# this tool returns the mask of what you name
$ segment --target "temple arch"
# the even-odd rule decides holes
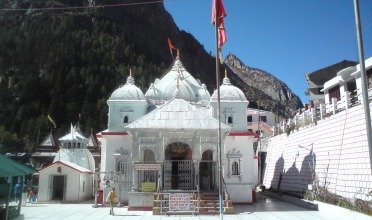
[[[171,189],[188,190],[195,189],[194,178],[195,180],[194,171],[194,164],[192,160],[192,151],[191,147],[187,144],[182,142],[174,142],[170,144],[165,148],[164,163],[164,189]]]

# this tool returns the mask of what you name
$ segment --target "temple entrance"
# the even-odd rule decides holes
[[[202,159],[199,166],[199,175],[200,189],[203,191],[212,191],[215,187],[215,174],[216,162],[213,161],[213,151],[211,150],[205,150],[202,155]]]
[[[166,147],[163,174],[164,179],[163,180],[164,190],[191,190],[195,188],[194,183],[194,164],[192,160],[192,150],[187,144],[179,142],[175,142],[170,144]]]

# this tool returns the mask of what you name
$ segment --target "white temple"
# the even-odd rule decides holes
[[[38,199],[39,202],[55,201],[74,202],[81,202],[92,198],[93,194],[92,181],[92,174],[95,170],[95,162],[92,154],[87,147],[89,139],[83,136],[78,128],[71,125],[71,129],[69,133],[59,139],[60,147],[54,158],[53,163],[43,168],[39,172]]]
[[[218,190],[217,134],[218,130],[217,109],[217,91],[211,97],[205,85],[197,81],[184,67],[178,56],[170,69],[161,79],[157,79],[150,86],[145,94],[136,86],[131,72],[128,78],[126,84],[114,91],[107,102],[109,107],[108,118],[108,128],[96,135],[101,144],[101,181],[101,189],[105,185],[116,186],[120,202],[128,202],[130,208],[153,207],[154,191],[179,192],[195,191],[202,192],[212,192]],[[227,190],[233,202],[242,203],[252,202],[252,191],[256,178],[254,174],[254,155],[253,144],[255,133],[247,131],[246,114],[248,102],[243,92],[238,88],[232,85],[226,74],[220,89],[221,93],[221,116],[223,173],[224,183],[223,188]],[[105,189],[105,195],[110,189]]]

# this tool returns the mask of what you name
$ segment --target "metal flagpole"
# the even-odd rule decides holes
[[[220,63],[219,59],[220,57],[219,52],[218,25],[218,17],[217,10],[218,5],[217,2],[219,1],[214,1],[215,5],[214,6],[215,12],[214,10],[215,18],[215,27],[216,49],[216,74],[217,96],[217,109],[218,131],[218,146],[217,144],[218,152],[218,161],[219,179],[218,177],[219,183],[219,215],[221,220],[223,219],[223,208],[222,187],[222,164],[221,166],[222,161],[221,130],[220,102]]]
[[[360,70],[362,86],[362,95],[364,110],[366,126],[367,136],[368,146],[369,148],[370,166],[372,166],[372,138],[371,125],[370,112],[368,96],[367,84],[365,68],[365,62],[363,44],[362,37],[362,33],[360,17],[359,6],[359,0],[354,0],[354,4],[355,18],[357,35],[358,45],[359,56],[360,66]],[[372,173],[372,168],[371,171]]]
[[[259,139],[258,143],[259,145],[257,149],[258,163],[258,184],[260,187],[261,183],[261,165],[262,167],[261,160],[261,138],[260,121],[260,101],[258,101],[258,114],[257,127],[258,141]]]

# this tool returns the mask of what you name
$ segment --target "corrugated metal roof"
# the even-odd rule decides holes
[[[0,154],[0,177],[17,176],[22,176],[34,173],[37,171],[34,168],[24,165],[13,160],[5,156]]]
[[[130,130],[143,129],[152,129],[175,130],[214,130],[218,129],[218,120],[214,118],[208,113],[208,109],[202,109],[197,107],[190,104],[186,101],[182,99],[174,99],[170,101],[157,109],[156,109],[132,123],[125,127]],[[225,132],[232,130],[230,127],[222,123],[221,124],[221,129]]]

